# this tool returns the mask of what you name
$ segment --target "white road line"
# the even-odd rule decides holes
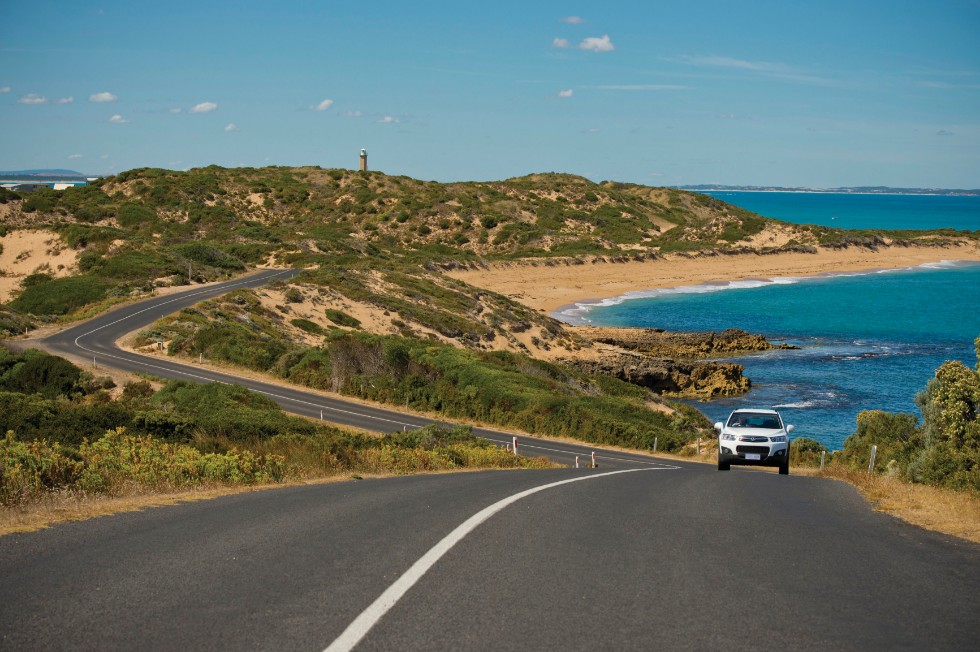
[[[468,519],[440,541],[416,562],[353,621],[338,638],[326,648],[324,652],[347,652],[353,649],[380,620],[452,547],[489,518],[506,507],[526,497],[544,490],[571,483],[595,479],[618,474],[669,469],[665,467],[661,469],[652,468],[620,470],[593,475],[583,476],[539,486],[518,493],[503,499],[487,507]]]

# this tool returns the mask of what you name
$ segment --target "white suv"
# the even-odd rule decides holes
[[[773,409],[737,409],[731,413],[726,425],[720,422],[713,425],[719,431],[718,446],[718,470],[729,470],[731,464],[750,465],[775,466],[779,467],[779,474],[789,475],[789,456],[790,444],[788,435],[793,429],[792,425],[784,426],[781,416]]]

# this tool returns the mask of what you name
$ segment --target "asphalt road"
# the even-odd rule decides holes
[[[500,510],[448,550],[365,634],[357,650],[676,650],[975,650],[980,630],[980,547],[922,531],[870,510],[849,486],[836,482],[738,469],[722,474],[702,464],[603,475],[606,469],[486,472],[407,477],[271,490],[60,525],[38,532],[0,537],[0,650],[323,650],[432,547],[475,513],[517,492],[565,479],[591,478],[542,490]]]
[[[831,481],[740,469],[721,474],[708,465],[671,463],[625,454],[600,452],[600,468],[486,472],[406,477],[262,491],[55,526],[45,531],[0,537],[0,650],[319,650],[353,640],[359,650],[715,649],[760,650],[974,650],[980,635],[980,546],[915,528],[873,511],[849,486]],[[53,347],[80,345],[117,365],[138,363],[105,344],[135,326],[118,322],[122,309],[49,342]],[[334,406],[369,422],[420,425],[413,417],[358,405]],[[284,406],[324,405],[324,397],[276,390]],[[577,447],[521,439],[521,445],[571,452],[550,454],[567,462]],[[166,373],[203,375],[202,370],[167,369]],[[179,304],[159,305],[160,317]]]

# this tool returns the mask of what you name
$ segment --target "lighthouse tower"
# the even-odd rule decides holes
[[[368,171],[367,154],[366,149],[360,149],[360,171]]]

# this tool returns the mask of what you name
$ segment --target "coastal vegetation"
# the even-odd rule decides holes
[[[333,329],[314,347],[297,343],[285,335],[280,314],[263,306],[254,291],[241,290],[160,320],[150,329],[139,334],[133,344],[151,351],[162,342],[169,354],[229,363],[276,376],[297,384],[458,419],[519,429],[536,434],[571,437],[595,443],[652,449],[656,439],[660,450],[675,451],[706,431],[710,424],[694,409],[678,403],[669,408],[652,392],[608,376],[594,376],[516,352],[467,350],[431,339],[366,333],[358,329]]]
[[[23,231],[43,232],[44,251],[19,253],[20,271],[5,274],[0,334],[9,337],[46,322],[75,321],[160,288],[225,279],[261,264],[302,268],[297,278],[258,290],[236,292],[165,319],[138,336],[135,347],[236,365],[304,385],[462,420],[638,448],[684,451],[707,432],[705,422],[694,409],[664,400],[661,395],[715,396],[747,390],[740,365],[702,360],[770,344],[740,342],[733,351],[728,333],[680,342],[602,338],[571,328],[522,303],[520,296],[477,287],[452,276],[454,272],[516,266],[581,268],[600,263],[817,252],[832,249],[955,245],[980,241],[980,231],[850,231],[771,220],[698,193],[541,173],[497,182],[436,183],[372,172],[282,167],[226,169],[213,166],[183,172],[141,168],[66,190],[0,194],[0,237]],[[4,368],[0,433],[12,429],[17,447],[44,440],[78,462],[82,444],[110,437],[112,450],[137,446],[126,438],[149,438],[219,456],[246,449],[255,455],[284,456],[271,442],[281,435],[331,449],[349,433],[310,431],[311,426],[239,395],[200,398],[219,389],[193,389],[173,383],[152,391],[127,387],[120,398],[107,398],[108,388],[57,363],[26,355]],[[853,443],[838,458],[856,466],[866,443],[881,440],[887,472],[944,486],[971,487],[977,465],[946,454],[960,454],[975,435],[968,425],[953,433],[954,413],[949,397],[970,384],[962,369],[950,367],[922,399],[924,423],[908,425],[908,416],[861,415]],[[59,389],[27,387],[28,365],[41,366]],[[821,452],[816,442],[796,441],[795,460],[815,464]],[[45,262],[57,251],[73,254],[62,265]],[[278,461],[255,472],[276,478]],[[55,423],[66,425],[58,439],[52,435]],[[345,457],[337,468],[360,468]],[[229,423],[245,438],[230,435]]]
[[[973,370],[959,361],[947,361],[936,371],[936,375],[915,399],[922,414],[922,423],[915,414],[864,411],[857,416],[857,431],[845,441],[844,450],[834,455],[851,468],[868,468],[871,445],[878,446],[873,472],[895,476],[908,481],[961,490],[968,490],[980,495],[980,363]],[[980,358],[980,336],[974,342]]]
[[[284,414],[274,402],[239,386],[171,381],[155,390],[147,380],[126,384],[117,398],[110,395],[112,380],[92,376],[65,360],[33,349],[17,355],[0,348],[0,431],[6,433],[0,440],[0,505],[16,506],[64,493],[117,495],[220,485],[249,485],[359,473],[397,473],[472,468],[550,467],[548,460],[515,456],[473,435],[468,427],[432,427],[378,437],[341,430]]]

